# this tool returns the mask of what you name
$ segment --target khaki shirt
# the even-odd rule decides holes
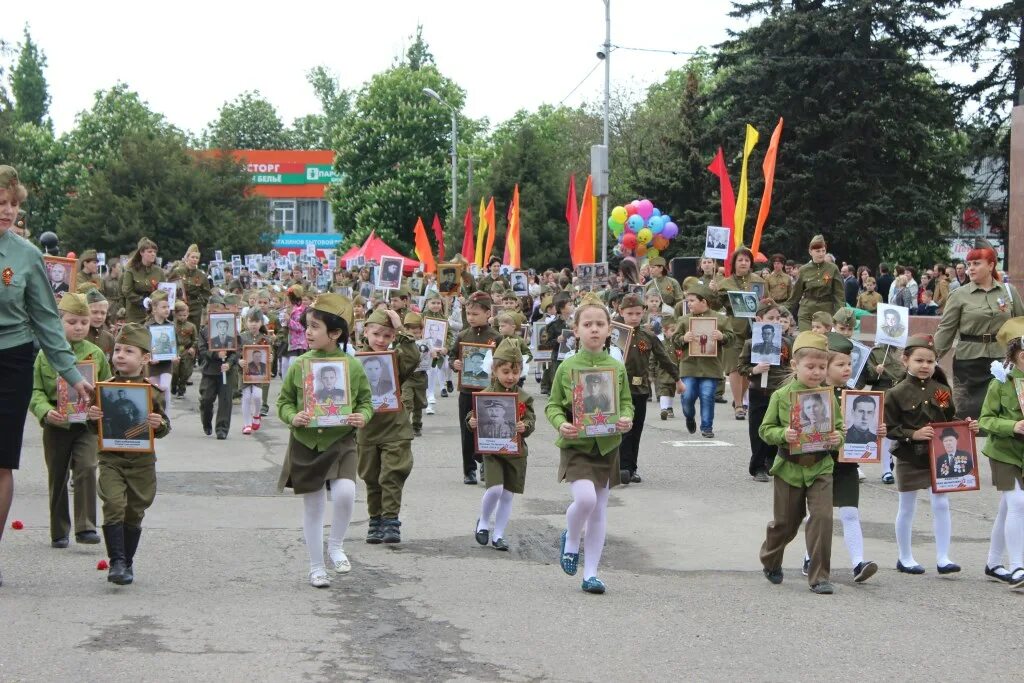
[[[955,358],[962,360],[985,358],[996,358],[1002,360],[1006,352],[1005,347],[996,341],[995,336],[1003,324],[1012,317],[1024,316],[1024,304],[1019,293],[1013,285],[996,283],[987,291],[972,282],[951,292],[948,298],[934,338],[935,349],[940,359],[953,347],[955,338],[961,336],[955,350]],[[963,340],[962,335],[980,336],[991,335],[990,342]]]
[[[687,316],[679,321],[673,340],[677,350],[678,362],[678,373],[680,377],[722,378],[723,374],[722,359],[725,347],[736,338],[728,327],[726,315],[710,310],[702,314]],[[717,357],[691,357],[688,352],[689,343],[683,340],[683,336],[688,332],[692,318],[712,317],[717,319],[717,329],[722,333],[724,338],[717,342]]]
[[[144,323],[148,314],[143,305],[143,300],[156,290],[158,283],[162,281],[164,277],[162,269],[154,264],[147,268],[134,269],[126,268],[121,278],[120,285],[121,293],[124,299],[124,306],[126,310],[126,322]]]
[[[856,307],[875,314],[878,304],[882,302],[882,297],[877,291],[871,292],[865,292],[860,293],[857,298]]]
[[[664,303],[673,308],[677,301],[683,298],[683,292],[678,282],[673,278],[669,276],[663,276],[659,278],[652,278],[645,287],[645,293],[653,289],[655,289],[660,292]]]
[[[789,275],[784,271],[776,272],[772,271],[765,279],[767,286],[766,296],[778,303],[789,301],[793,288],[793,282]]]
[[[33,387],[28,411],[43,425],[48,411],[56,409],[57,399],[57,374],[41,351],[35,359],[33,371]],[[71,345],[77,362],[91,360],[94,364],[95,376],[92,383],[109,381],[112,375],[112,370],[107,358],[99,347],[84,339]],[[55,426],[65,429],[69,428],[70,424],[66,422]]]
[[[956,412],[950,388],[934,378],[923,380],[908,375],[904,380],[885,393],[884,406],[884,419],[887,430],[887,436],[893,443],[892,454],[917,466],[928,466],[929,441],[912,441],[912,434],[918,429],[932,423],[953,421]]]
[[[184,290],[185,300],[189,305],[191,310],[197,308],[201,309],[207,305],[211,294],[211,286],[207,274],[199,268],[190,269],[183,264],[174,268],[169,277],[169,281],[180,281]]]
[[[749,338],[751,334],[751,326],[747,318],[735,317],[727,291],[753,291],[751,283],[765,283],[765,280],[756,274],[749,273],[743,276],[733,275],[724,279],[718,284],[718,290],[728,319],[727,324],[729,329],[735,336],[735,344],[742,345],[742,341]]]
[[[832,304],[832,312],[837,311],[845,305],[844,289],[841,275],[837,266],[833,263],[827,261],[817,265],[812,261],[801,266],[791,296],[786,306],[793,311],[801,302],[816,304]]]
[[[795,392],[810,389],[795,379],[784,385],[772,394],[767,411],[758,430],[759,437],[767,444],[789,449],[789,444],[785,438],[785,432],[789,429]],[[769,472],[794,487],[808,487],[820,476],[834,472],[834,458],[826,457],[809,467],[804,467],[777,455]],[[833,419],[833,430],[841,434],[840,442],[836,449],[841,451],[845,435],[842,412],[838,401],[833,397],[832,413]]]
[[[650,394],[649,372],[652,364],[671,377],[671,381],[675,383],[679,377],[677,364],[675,360],[668,355],[660,339],[651,332],[641,327],[635,327],[633,332],[624,363],[631,394],[646,396]]]
[[[523,434],[517,434],[519,445],[519,453],[513,457],[528,457],[528,448],[525,440],[534,432],[536,425],[536,417],[533,396],[518,387],[514,387],[510,390],[505,388],[501,383],[496,380],[492,379],[491,383],[484,391],[490,393],[517,393],[517,412],[521,411],[523,415],[517,415],[516,420],[524,422],[525,430]],[[472,431],[469,427],[469,420],[476,415],[471,409],[467,414],[465,427],[468,431]]]

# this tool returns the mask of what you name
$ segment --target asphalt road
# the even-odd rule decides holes
[[[814,596],[800,573],[802,535],[786,550],[786,582],[774,587],[763,578],[757,555],[771,511],[771,487],[747,477],[747,426],[718,405],[715,442],[687,436],[680,416],[666,423],[651,409],[640,454],[643,483],[613,490],[609,512],[609,537],[600,573],[610,589],[603,597],[581,593],[579,577],[567,577],[557,565],[557,542],[569,498],[567,485],[557,483],[554,430],[543,420],[531,440],[526,495],[516,497],[506,554],[475,544],[473,533],[483,487],[462,484],[455,397],[440,400],[438,415],[425,417],[425,435],[414,442],[415,466],[406,488],[401,546],[365,545],[367,515],[361,484],[346,548],[354,568],[325,591],[309,587],[299,499],[274,490],[288,432],[273,415],[254,436],[242,437],[238,406],[229,440],[220,442],[201,434],[193,386],[188,397],[171,405],[172,434],[158,443],[158,496],[145,521],[133,587],[113,587],[96,568],[103,546],[49,547],[46,483],[39,426],[28,424],[11,519],[24,521],[24,531],[5,530],[0,555],[5,584],[0,589],[0,681],[475,680],[643,681],[652,680],[970,680],[1016,676],[1024,656],[1018,633],[1024,594],[984,579],[983,570],[997,497],[983,463],[983,491],[953,495],[953,557],[965,571],[949,578],[935,574],[930,509],[922,492],[915,527],[916,557],[929,571],[919,578],[897,574],[893,526],[897,492],[879,481],[878,466],[867,466],[861,508],[867,555],[883,568],[869,582],[855,586],[837,519],[833,547],[834,596]]]

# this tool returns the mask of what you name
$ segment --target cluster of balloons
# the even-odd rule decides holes
[[[638,199],[627,204],[613,208],[608,219],[608,228],[618,241],[614,248],[615,255],[621,257],[632,255],[651,258],[657,257],[679,233],[679,229],[668,214],[664,214],[647,199]]]

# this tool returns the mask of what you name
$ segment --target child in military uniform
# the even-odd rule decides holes
[[[397,412],[375,412],[357,437],[359,452],[359,475],[366,485],[368,513],[370,517],[366,541],[372,544],[401,542],[399,517],[404,486],[413,466],[411,443],[413,436],[409,415],[403,403]],[[377,309],[366,320],[364,332],[369,352],[395,351],[400,386],[410,381],[420,362],[420,354],[412,337],[404,333],[398,314],[394,310]]]
[[[658,337],[642,324],[644,313],[644,302],[637,294],[627,294],[621,300],[620,315],[624,324],[633,328],[632,338],[624,360],[627,383],[633,410],[631,426],[622,436],[619,448],[620,481],[624,484],[643,482],[637,470],[639,447],[646,417],[647,401],[650,394],[649,376],[652,364],[671,381],[676,392],[681,392],[683,387],[680,381],[676,361],[668,355]]]
[[[558,348],[567,336],[566,331],[569,327],[573,314],[573,305],[568,295],[560,294],[554,298],[555,318],[546,325],[544,332],[545,340],[540,348],[551,351],[551,358],[547,365],[541,384],[541,395],[549,394],[552,379],[560,362],[558,358]]]
[[[585,592],[598,594],[606,592],[605,585],[596,575],[605,540],[607,508],[610,489],[618,483],[620,469],[618,452],[623,434],[632,428],[634,408],[624,365],[611,357],[606,350],[611,322],[608,311],[597,295],[592,293],[584,297],[574,315],[573,330],[580,341],[580,347],[576,353],[559,365],[552,382],[551,395],[545,409],[546,418],[559,434],[556,443],[560,450],[558,480],[570,482],[573,501],[566,513],[566,529],[560,536],[560,566],[566,574],[575,575],[578,569],[580,538],[584,532],[584,580],[581,587]],[[573,399],[577,382],[577,371],[591,368],[612,368],[615,373],[618,398],[618,418],[615,424],[616,432],[610,435],[591,437],[582,434],[573,422]]]
[[[926,570],[914,560],[911,545],[912,528],[917,491],[931,488],[930,442],[935,435],[932,423],[953,421],[956,413],[951,391],[943,371],[938,367],[933,337],[915,336],[909,339],[903,353],[903,361],[907,368],[907,376],[898,384],[886,392],[884,414],[889,437],[894,444],[893,453],[897,460],[896,475],[899,503],[895,526],[899,557],[896,568],[900,573],[923,574]],[[948,494],[930,493],[938,573],[943,574],[957,573],[962,568],[950,560],[951,518]],[[978,422],[968,417],[969,429],[976,434],[979,429]]]
[[[813,314],[811,318],[811,323],[810,330],[821,335],[827,335],[828,332],[832,331],[834,324],[834,320],[829,313],[822,311],[818,311]]]
[[[100,290],[93,286],[88,286],[84,294],[89,308],[90,326],[86,339],[101,349],[109,361],[114,345],[114,337],[107,328],[107,317],[109,310],[109,303]]]
[[[710,302],[714,295],[706,285],[692,283],[686,297],[690,314],[680,320],[674,339],[675,346],[682,351],[678,365],[678,371],[683,387],[681,399],[682,409],[689,434],[696,433],[696,402],[699,397],[701,414],[700,428],[703,438],[713,438],[714,396],[717,385],[723,374],[722,361],[726,343],[732,341],[733,337],[726,324],[726,315],[710,310]],[[689,343],[696,339],[691,329],[692,319],[710,317],[717,319],[717,328],[711,336],[717,344],[717,355],[713,357],[689,356]]]
[[[205,324],[200,331],[198,343],[198,357],[202,367],[202,377],[200,387],[200,414],[203,430],[206,435],[212,435],[216,426],[216,439],[221,440],[226,439],[230,428],[232,407],[232,392],[237,383],[236,376],[238,369],[239,355],[237,350],[215,350],[209,348],[210,331]],[[225,300],[217,294],[210,298],[209,309],[212,313],[225,310]],[[213,404],[217,401],[216,422],[214,426]]]
[[[1009,583],[1012,588],[1024,588],[1024,492],[1022,482],[1024,471],[1024,420],[1019,397],[1024,375],[1024,317],[1015,317],[1002,324],[996,339],[1008,348],[1004,367],[993,369],[994,378],[989,385],[979,419],[979,425],[989,435],[981,451],[989,458],[994,486],[1000,492],[1001,498],[993,526],[985,574],[995,579]],[[1008,571],[1001,563],[1005,549],[1012,570]]]
[[[467,325],[459,334],[449,354],[449,361],[453,370],[461,373],[463,368],[460,358],[461,344],[466,343],[495,345],[501,340],[500,336],[488,323],[492,299],[484,292],[474,292],[469,298],[465,307]],[[477,484],[475,446],[472,433],[466,426],[467,417],[472,408],[472,389],[462,388],[459,395],[459,423],[461,431],[461,442],[464,477],[464,484],[473,485]]]
[[[664,421],[674,417],[673,401],[678,392],[678,359],[676,346],[673,337],[678,326],[677,320],[674,315],[667,314],[662,316],[662,334],[659,338],[664,348],[666,354],[672,362],[673,372],[668,372],[659,366],[652,364],[656,393],[658,397],[660,410],[660,418]]]
[[[434,350],[435,354],[434,359],[428,372],[427,402],[426,415],[434,415],[437,396],[447,397],[448,393],[445,383],[447,372],[447,354],[454,338],[449,326],[445,341],[442,346]],[[444,302],[438,293],[432,290],[426,296],[422,315],[424,319],[447,321]]]
[[[812,238],[808,249],[811,261],[800,267],[787,306],[791,309],[798,308],[800,332],[810,330],[813,315],[818,312],[832,314],[840,309],[845,303],[843,282],[838,267],[827,259],[827,245],[822,235],[817,235]],[[825,331],[831,329],[831,322]]]
[[[183,398],[193,372],[197,350],[198,336],[198,330],[189,318],[189,306],[183,300],[176,300],[174,310],[174,320],[179,361],[173,372],[171,390],[172,396]]]
[[[871,313],[875,313],[879,304],[882,303],[882,296],[876,291],[877,281],[872,277],[867,277],[864,282],[865,290],[859,294],[856,303],[856,307]]]
[[[523,366],[521,351],[512,339],[503,339],[494,351],[491,372],[491,382],[485,391],[501,393],[517,393],[517,414],[514,418],[515,434],[518,438],[519,450],[518,454],[486,454],[482,456],[488,486],[483,495],[480,512],[476,526],[475,539],[481,545],[487,545],[489,540],[495,549],[506,552],[509,548],[504,536],[511,514],[514,494],[523,494],[525,487],[528,451],[525,439],[533,433],[536,421],[532,396],[518,387]],[[470,430],[476,430],[479,426],[474,412],[470,411],[467,417],[467,424]],[[491,522],[492,513],[494,517],[493,526]]]
[[[795,538],[806,512],[810,514],[805,531],[808,553],[810,557],[808,577],[810,589],[817,594],[831,594],[835,591],[829,580],[832,530],[832,492],[834,462],[826,450],[806,454],[792,453],[790,449],[800,443],[800,434],[790,426],[796,392],[820,387],[825,379],[828,358],[826,337],[813,332],[801,332],[794,341],[792,362],[796,376],[772,394],[759,434],[764,441],[780,447],[770,473],[774,476],[774,519],[768,524],[766,538],[760,549],[760,558],[766,578],[773,584],[781,584],[784,578],[781,565],[786,545]],[[829,446],[834,449],[841,449],[843,441],[843,422],[838,402],[833,398],[832,415],[832,428],[827,437]]]
[[[152,505],[156,491],[156,453],[123,452],[107,452],[100,450],[98,454],[99,466],[98,493],[103,505],[103,534],[109,559],[108,582],[124,586],[134,581],[134,559],[141,537],[141,524],[147,509]],[[117,336],[112,361],[114,373],[111,381],[126,383],[149,385],[148,377],[150,346],[150,335],[145,326],[134,323],[126,323]],[[152,400],[152,411],[144,419],[156,438],[164,438],[170,431],[170,422],[165,412],[163,393],[150,389]],[[104,413],[96,404],[88,409],[88,417],[92,424],[104,418]]]
[[[174,361],[156,361],[150,360],[149,376],[151,383],[161,391],[164,395],[165,406],[169,404],[171,391],[171,378],[175,365]],[[167,293],[162,290],[156,290],[150,295],[147,307],[151,313],[145,322],[146,328],[158,325],[166,325],[170,316],[170,307]],[[159,348],[157,352],[165,352]]]
[[[352,313],[348,300],[338,295],[327,293],[319,296],[303,316],[309,350],[291,362],[283,381],[277,404],[278,417],[290,428],[289,444],[278,483],[279,489],[288,488],[303,496],[303,532],[310,563],[309,582],[315,588],[330,587],[330,580],[326,572],[323,544],[324,515],[327,502],[325,484],[329,484],[331,492],[332,520],[328,543],[328,556],[331,568],[338,573],[349,573],[351,565],[343,549],[345,535],[353,513],[356,489],[357,448],[354,430],[363,430],[373,414],[369,386],[361,364],[347,353],[348,326]],[[325,427],[310,426],[315,417],[305,410],[305,378],[308,360],[329,358],[345,365],[349,377],[350,402],[341,412],[347,413],[345,425]]]
[[[96,530],[96,497],[97,439],[84,423],[70,423],[58,403],[57,374],[41,350],[35,358],[32,395],[29,410],[42,426],[44,457],[48,475],[51,547],[68,548],[71,520],[68,509],[68,481],[69,469],[74,482],[75,539],[77,543],[97,544],[100,540]],[[65,334],[77,361],[92,361],[95,375],[90,382],[108,381],[112,373],[106,356],[100,348],[86,339],[91,323],[91,312],[83,294],[65,294],[57,304]]]
[[[520,352],[521,356],[521,363],[527,363],[533,360],[533,355],[528,343],[521,337],[517,333],[520,327],[514,314],[506,310],[500,313],[495,319],[497,329],[503,340],[509,340],[516,345]],[[526,370],[524,370],[520,373],[519,386],[522,387],[525,381]]]
[[[421,314],[411,311],[405,314],[404,323],[405,330],[415,341],[419,357],[419,363],[409,380],[401,384],[402,401],[407,412],[411,415],[414,438],[422,435],[422,418],[424,408],[428,406],[427,399],[428,374],[432,366],[433,356],[433,351],[423,339],[423,318]]]
[[[269,383],[259,383],[257,384],[243,384],[241,401],[243,425],[242,434],[247,435],[260,429],[263,396],[265,387],[269,387]],[[253,306],[245,317],[245,328],[240,337],[241,346],[258,345],[271,345],[273,340],[265,326],[265,317],[261,309]],[[264,368],[255,367],[253,372],[238,373],[241,375],[248,374],[265,375]]]

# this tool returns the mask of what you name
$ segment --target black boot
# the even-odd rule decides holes
[[[109,559],[108,582],[120,585],[125,585],[125,573],[126,569],[124,525],[120,523],[102,526],[107,553]]]
[[[126,568],[124,574],[124,584],[131,584],[134,578],[133,567],[133,559],[139,544],[142,528],[129,525],[124,525],[125,552]]]
[[[389,518],[382,521],[382,528],[383,542],[388,544],[401,542],[400,528],[401,522],[397,519],[391,519]]]
[[[378,517],[370,517],[368,527],[366,538],[366,542],[370,544],[379,544],[383,541],[382,522],[381,517],[377,516]]]

